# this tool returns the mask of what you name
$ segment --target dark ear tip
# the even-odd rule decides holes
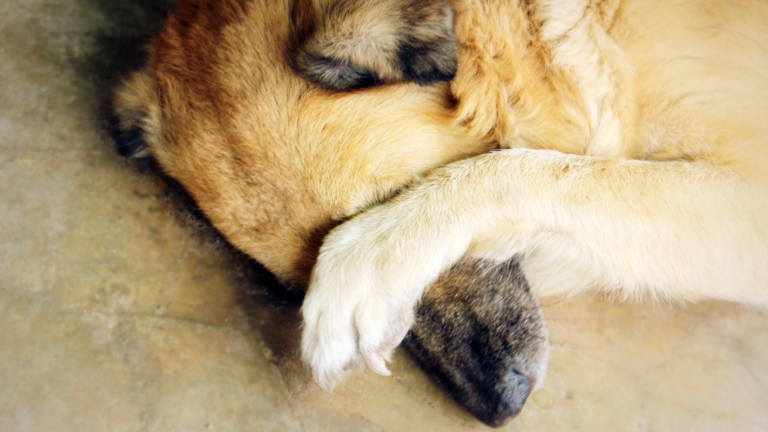
[[[445,71],[441,70],[428,71],[411,77],[416,82],[422,84],[434,84],[442,82],[448,82],[452,81],[455,77],[457,72],[455,68],[454,69]]]
[[[129,158],[139,158],[147,155],[147,151],[146,143],[143,138],[141,129],[137,128],[133,128],[116,138],[116,149],[121,156]]]
[[[135,127],[127,131],[123,131],[120,124],[120,119],[118,115],[113,113],[109,115],[107,127],[109,133],[115,141],[116,149],[121,156],[129,158],[141,158],[149,155],[148,150],[141,128]]]
[[[452,35],[430,42],[412,40],[399,46],[399,55],[403,74],[406,79],[423,84],[446,82],[453,80],[458,70],[459,60],[458,45]]]
[[[341,60],[329,57],[306,52],[302,50],[294,57],[294,69],[306,78],[311,82],[326,88],[339,91],[350,90],[374,86],[379,83],[379,79],[372,71],[345,60]]]
[[[396,3],[395,8],[383,8],[364,4],[376,2],[333,2],[330,8],[318,18],[321,22],[315,22],[303,15],[295,20],[305,23],[297,26],[297,50],[291,56],[291,62],[297,72],[315,84],[334,90],[348,90],[388,83],[409,82],[428,84],[451,81],[455,77],[458,67],[459,46],[453,31],[453,13],[450,2],[442,0],[412,0]],[[375,21],[381,29],[370,35],[365,23]]]

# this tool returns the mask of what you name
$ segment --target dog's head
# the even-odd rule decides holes
[[[286,283],[304,284],[314,263],[317,248],[329,228],[366,207],[386,199],[437,166],[489,150],[491,142],[472,137],[452,121],[452,101],[446,84],[422,85],[432,77],[451,77],[453,65],[439,73],[415,66],[421,84],[400,82],[414,75],[407,68],[391,66],[406,59],[405,51],[432,53],[428,48],[412,48],[420,35],[445,40],[438,30],[451,33],[445,9],[436,8],[436,19],[416,2],[405,2],[409,8],[422,10],[424,18],[407,27],[391,25],[400,19],[383,6],[365,7],[365,1],[337,2],[346,6],[320,8],[300,2],[218,1],[185,1],[150,47],[147,67],[129,77],[117,92],[114,107],[120,119],[120,147],[124,154],[155,156],[166,173],[183,183],[215,226],[236,246],[262,263]],[[377,78],[373,81],[393,83],[358,91],[335,92],[312,82],[302,70],[317,81],[334,74],[340,79],[329,87],[357,87],[362,83],[350,81],[347,72],[328,72],[342,62]],[[368,48],[358,46],[356,32],[371,29],[381,33],[372,35],[390,43],[367,57]],[[337,29],[321,24],[338,16],[346,22]],[[452,55],[455,60],[455,42],[446,42]],[[347,40],[335,36],[334,30],[346,32]],[[435,68],[441,69],[444,62],[438,58]],[[295,8],[309,7],[302,15]],[[383,36],[395,31],[394,40]]]
[[[286,284],[305,286],[323,238],[330,228],[370,206],[386,199],[441,165],[487,151],[495,145],[491,139],[475,136],[454,119],[455,103],[445,82],[455,74],[458,45],[453,36],[452,12],[446,1],[386,1],[340,0],[331,2],[244,0],[185,0],[148,48],[148,64],[125,79],[116,92],[114,107],[119,121],[118,148],[124,156],[154,156],[163,170],[186,188],[215,227],[235,246],[260,262]],[[442,366],[431,373],[456,393],[460,388],[476,396],[488,389],[491,399],[462,399],[473,412],[482,414],[483,420],[493,424],[516,413],[535,382],[541,381],[546,364],[545,348],[546,330],[541,319],[514,326],[505,314],[493,312],[474,330],[420,345],[418,357],[423,361],[433,356]],[[444,283],[476,293],[492,308],[517,307],[516,300],[490,295],[488,278],[479,277],[477,267],[463,266]],[[462,371],[445,372],[445,352],[465,349],[470,340],[487,345],[496,355],[454,358],[474,374],[487,374],[488,380],[456,381]],[[538,336],[525,338],[527,364],[518,356],[506,356],[513,345],[506,343],[507,350],[497,350],[493,341],[513,339],[527,331]],[[450,310],[426,301],[421,309],[436,315],[462,310],[477,317],[483,302]],[[491,380],[522,369],[519,380],[499,386]],[[507,284],[506,290],[527,291],[522,280],[497,280],[493,283]],[[512,408],[491,408],[489,400],[503,404],[513,399]],[[436,288],[426,298],[441,296]],[[502,355],[510,361],[489,361]]]

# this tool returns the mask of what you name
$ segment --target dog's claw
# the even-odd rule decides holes
[[[387,369],[385,361],[383,357],[377,353],[366,353],[363,357],[366,364],[372,371],[380,375],[385,376],[390,376],[393,374]]]

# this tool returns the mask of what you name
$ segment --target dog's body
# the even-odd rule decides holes
[[[524,272],[536,295],[569,295],[589,289],[609,290],[622,298],[656,298],[678,300],[718,299],[759,304],[768,303],[768,6],[763,2],[656,2],[630,1],[537,1],[526,3],[491,1],[455,1],[456,33],[461,49],[460,68],[451,88],[457,103],[453,121],[480,138],[491,134],[502,150],[443,167],[393,200],[353,218],[330,233],[321,250],[304,307],[303,353],[321,383],[331,383],[352,359],[363,357],[372,369],[385,373],[384,357],[410,323],[413,308],[429,283],[464,254],[502,261],[514,256],[524,256]]]
[[[395,25],[402,14],[372,15],[365,2],[348,0],[326,2],[348,6],[343,15],[308,1],[187,0],[150,48],[149,66],[127,80],[116,98],[127,152],[141,151],[133,137],[139,135],[164,169],[187,188],[213,223],[233,244],[264,264],[284,282],[308,285],[302,350],[319,383],[328,385],[348,366],[364,358],[373,369],[386,374],[383,360],[412,324],[414,307],[428,284],[465,254],[497,261],[522,256],[525,275],[535,295],[566,295],[597,287],[624,296],[691,300],[709,298],[763,304],[768,302],[768,39],[768,4],[760,1],[525,1],[477,0],[431,1],[411,24]],[[342,37],[321,21],[328,16],[355,22],[357,10],[371,25],[341,25]],[[359,49],[358,43],[393,36],[382,50]],[[388,7],[416,7],[413,1],[387,0]],[[457,71],[445,52],[459,46]],[[412,183],[416,184],[390,201],[367,210]],[[377,84],[389,84],[350,92],[327,91]],[[315,266],[319,245],[332,227],[354,215],[327,236]],[[451,85],[423,85],[454,76]],[[442,29],[454,25],[456,44]],[[454,21],[444,18],[448,4]]]

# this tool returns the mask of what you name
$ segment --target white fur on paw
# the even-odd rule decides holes
[[[309,290],[302,309],[304,324],[301,344],[303,361],[311,367],[314,379],[322,388],[331,391],[344,372],[363,363],[379,375],[391,375],[386,366],[394,349],[402,340],[413,322],[413,310],[421,292],[405,296],[402,283],[395,287],[383,283],[383,278],[374,274],[381,267],[374,264],[376,255],[366,246],[357,244],[338,247],[339,236],[334,236],[321,253],[312,275]],[[367,253],[358,253],[360,249],[367,249]],[[390,277],[387,282],[393,282]]]
[[[332,291],[339,294],[339,290],[331,289],[324,290],[324,284],[319,283],[312,286],[314,295],[308,294],[302,309],[304,328],[302,336],[302,360],[311,367],[314,379],[323,388],[330,392],[346,370],[352,369],[363,363],[376,373],[386,376],[392,375],[386,366],[394,349],[402,340],[413,322],[413,308],[416,304],[408,304],[396,295],[377,295],[376,290],[367,287],[357,286],[345,295],[337,296],[324,291]],[[337,278],[332,277],[327,279],[331,281]]]
[[[473,236],[468,230],[453,230],[446,224],[456,218],[440,216],[424,219],[420,206],[425,198],[417,193],[415,197],[410,196],[389,202],[360,214],[336,228],[326,237],[310,279],[309,289],[302,308],[304,323],[302,338],[302,359],[312,370],[315,381],[327,390],[331,390],[344,371],[364,363],[374,371],[383,375],[390,375],[386,365],[394,349],[402,340],[413,323],[415,307],[426,287],[465,253]]]

